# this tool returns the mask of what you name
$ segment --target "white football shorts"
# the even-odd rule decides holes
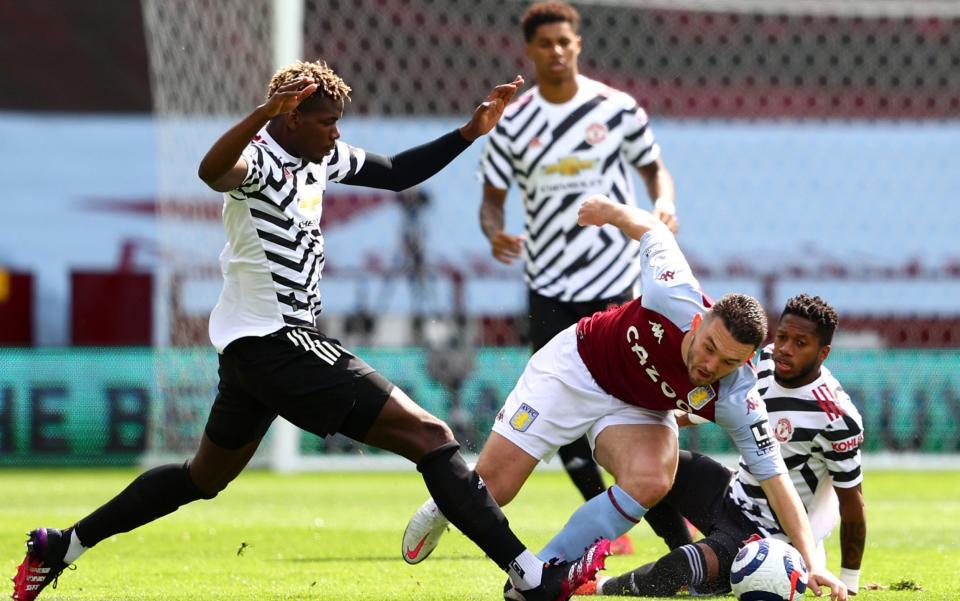
[[[549,461],[560,447],[575,441],[586,433],[592,449],[598,435],[607,427],[615,425],[659,425],[671,428],[676,435],[678,428],[672,412],[645,409],[628,404],[607,393],[596,383],[579,355],[576,338],[576,324],[558,334],[532,357],[494,422],[492,430],[505,437],[533,457],[541,461]]]

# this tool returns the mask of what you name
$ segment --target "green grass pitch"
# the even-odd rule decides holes
[[[399,557],[401,534],[406,521],[426,496],[424,486],[412,467],[409,473],[338,473],[283,476],[260,472],[246,472],[214,501],[198,502],[134,532],[107,540],[78,560],[78,570],[64,573],[57,590],[46,590],[39,599],[64,600],[268,600],[279,599],[342,600],[500,600],[504,575],[458,532],[449,532],[432,557],[418,566],[407,566]],[[886,586],[908,580],[922,587],[921,591],[863,590],[858,600],[960,600],[960,472],[867,472],[865,487],[869,528],[862,582]],[[35,525],[67,526],[127,485],[137,472],[121,470],[0,470],[0,567],[10,577],[22,557],[24,532]],[[580,500],[562,472],[536,472],[520,495],[506,510],[515,531],[536,551],[561,526]],[[635,556],[610,558],[608,573],[617,573],[655,558],[664,548],[644,524],[634,530]],[[828,542],[832,569],[839,569],[838,532]],[[12,586],[7,579],[0,597],[8,597]]]

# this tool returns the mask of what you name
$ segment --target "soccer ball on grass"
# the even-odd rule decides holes
[[[797,550],[787,543],[773,538],[766,538],[750,542],[740,549],[731,566],[730,580],[732,591],[740,601],[796,601],[802,598],[807,585],[808,573],[803,558]]]

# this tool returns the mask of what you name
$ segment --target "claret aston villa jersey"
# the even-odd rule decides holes
[[[585,365],[601,388],[624,402],[648,409],[664,411],[680,409],[717,423],[728,432],[751,470],[760,480],[786,471],[768,425],[766,411],[757,389],[757,378],[752,365],[746,363],[714,384],[706,386],[695,386],[690,382],[681,351],[681,342],[696,315],[705,313],[710,306],[671,233],[665,226],[659,225],[642,237],[640,255],[642,296],[620,307],[581,319],[577,326],[578,349]]]

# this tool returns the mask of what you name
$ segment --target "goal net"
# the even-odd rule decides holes
[[[737,289],[760,297],[774,314],[788,296],[804,291],[822,294],[840,309],[847,346],[913,350],[894,357],[905,373],[890,374],[882,360],[838,350],[831,356],[860,403],[881,402],[884,408],[864,411],[872,451],[943,453],[960,451],[960,379],[960,307],[960,259],[955,250],[954,202],[960,179],[954,167],[960,128],[960,3],[916,0],[634,0],[581,2],[582,72],[632,94],[651,115],[668,164],[678,183],[682,244],[707,290]],[[520,72],[533,80],[518,22],[527,2],[496,0],[307,0],[291,35],[276,36],[274,14],[286,0],[143,0],[158,135],[161,265],[157,280],[157,366],[159,397],[151,428],[154,454],[191,452],[216,387],[216,358],[206,339],[206,321],[220,286],[216,259],[223,242],[219,197],[203,187],[195,175],[200,156],[230,123],[259,103],[276,61],[274,45],[303,39],[293,54],[326,60],[354,89],[348,111],[350,134],[400,149],[422,139],[422,132],[465,117],[492,86]],[[523,366],[524,352],[517,341],[508,363],[496,349],[479,349],[462,381],[429,370],[429,351],[388,351],[376,366],[396,381],[416,387],[430,410],[481,432]],[[480,237],[472,223],[462,236],[456,218],[433,223],[429,235],[455,248],[444,269],[462,274],[468,285],[494,287],[489,266],[455,245]],[[390,265],[389,250],[374,249],[364,256],[331,250],[331,291],[348,272],[373,288],[388,277],[373,258]],[[473,166],[436,177],[437,216],[454,204],[472,215],[479,194],[468,184]],[[353,445],[284,438],[285,466],[302,466],[329,446],[354,451]],[[481,340],[490,323],[514,323],[466,306],[470,332]],[[706,431],[690,442],[711,453],[730,450],[721,433]],[[391,335],[381,329],[367,341],[379,346]],[[442,279],[428,255],[429,281]],[[334,302],[330,319],[345,317]],[[496,374],[483,379],[485,360]],[[464,309],[450,305],[446,316]]]
[[[204,152],[232,121],[261,101],[272,69],[271,1],[263,0],[146,0],[142,2],[151,73],[151,85],[157,136],[158,246],[160,258],[155,276],[155,372],[158,403],[152,408],[148,463],[190,456],[198,443],[217,384],[217,355],[207,339],[207,319],[219,292],[220,272],[217,260],[226,238],[220,220],[222,200],[199,181],[196,171]]]

